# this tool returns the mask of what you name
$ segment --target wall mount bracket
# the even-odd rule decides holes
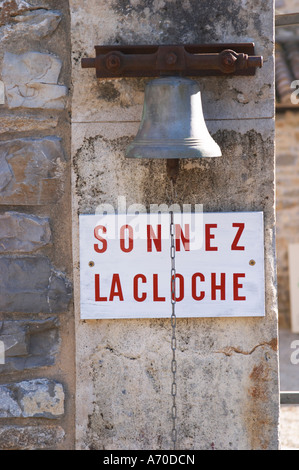
[[[168,45],[135,45],[119,46],[115,45],[95,46],[96,58],[83,58],[81,62],[82,68],[95,68],[97,78],[147,77],[154,77],[171,75],[188,76],[219,76],[227,75],[254,76],[257,68],[261,68],[263,64],[263,57],[254,55],[255,43],[230,44]]]

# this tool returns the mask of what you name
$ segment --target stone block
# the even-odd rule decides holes
[[[32,252],[50,243],[51,237],[51,232],[48,218],[43,218],[32,215],[23,214],[14,212],[7,212],[3,215],[0,215],[0,253],[15,252],[13,253]]]
[[[65,106],[65,98],[67,94],[67,87],[57,84],[62,64],[59,59],[50,54],[35,52],[28,52],[21,55],[12,54],[7,52],[4,56],[2,67],[2,78],[5,84],[7,103],[9,108],[16,108],[20,107],[31,108],[56,109],[63,109]]]
[[[15,383],[0,385],[0,418],[8,418],[12,417],[19,418],[37,417],[39,418],[56,419],[63,416],[64,412],[64,391],[62,385],[52,380],[42,378]]]
[[[56,317],[51,317],[45,320],[32,320],[4,321],[0,323],[0,339],[3,343],[5,348],[4,360],[4,364],[0,365],[0,373],[9,373],[13,372],[39,368],[53,365],[59,348],[59,323]]]
[[[0,116],[1,122],[0,134],[12,133],[19,132],[42,131],[54,128],[58,125],[58,116],[39,116],[23,114],[21,115],[9,115],[5,114]]]
[[[64,274],[56,270],[51,264],[48,258],[44,257],[24,256],[16,258],[9,256],[0,256],[0,299],[1,311],[4,313],[16,312],[31,313],[43,313],[62,312],[66,310],[71,298],[71,284]]]
[[[5,349],[5,360],[9,357],[15,357],[24,356],[28,354],[28,347],[27,328],[15,325],[11,322],[8,323],[13,324],[8,326],[7,322],[1,322],[0,327],[0,340],[4,343]],[[2,365],[0,369],[1,370]]]
[[[38,7],[34,7],[24,0],[3,0],[1,1],[0,2],[0,26],[1,26],[6,23],[13,17],[30,10],[37,8]]]
[[[61,143],[59,139],[54,137],[47,137],[49,138],[35,139],[27,138],[2,142],[0,144],[0,192],[1,204],[18,205],[35,205],[55,203],[63,193],[65,160]]]
[[[14,426],[10,425],[1,427],[0,432],[0,446],[1,450],[36,450],[57,448],[57,445],[63,441],[65,436],[65,431],[59,426],[48,425],[28,426]]]
[[[35,11],[29,11],[17,14],[8,17],[4,26],[0,26],[0,40],[2,43],[6,41],[17,41],[21,39],[23,40],[39,40],[51,35],[57,28],[61,20],[61,13],[58,11],[50,11],[42,9],[39,9]]]

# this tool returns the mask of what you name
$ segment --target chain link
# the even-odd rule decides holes
[[[177,345],[176,334],[176,313],[175,309],[176,305],[176,282],[175,247],[175,234],[174,215],[172,211],[170,213],[170,227],[171,245],[170,249],[171,265],[171,318],[172,336],[171,340],[172,358],[171,364],[172,378],[171,392],[172,398],[172,408],[171,412],[172,420],[172,436],[173,449],[176,450],[177,438],[177,431],[176,427],[177,411],[176,400],[177,390],[176,375],[177,371],[176,350]]]

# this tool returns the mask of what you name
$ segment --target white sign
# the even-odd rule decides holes
[[[166,318],[171,316],[171,259],[170,214],[116,215],[80,215],[80,289],[81,319],[145,318]],[[174,214],[175,233],[176,295],[176,317],[231,317],[264,316],[265,310],[263,212],[245,213],[214,213]]]

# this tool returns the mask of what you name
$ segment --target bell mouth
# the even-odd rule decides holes
[[[131,145],[129,145],[126,151],[126,157],[131,158],[169,159],[190,158],[214,158],[221,157],[222,155],[220,148],[216,142],[208,147],[204,146],[202,140],[191,138],[185,138],[187,139],[175,140],[143,140],[133,141]]]

